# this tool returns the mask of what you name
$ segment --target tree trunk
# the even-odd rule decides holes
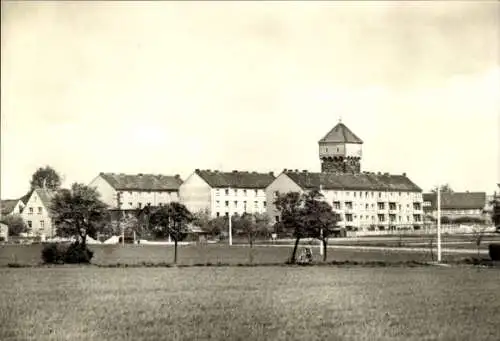
[[[250,247],[249,252],[249,263],[252,264],[253,262],[253,240],[252,236],[249,236],[249,243]]]
[[[293,249],[290,261],[293,264],[295,264],[296,260],[296,254],[298,247],[300,239],[300,237],[296,237],[295,246],[294,244],[294,249]]]
[[[327,258],[327,238],[323,238],[322,243],[323,241],[323,262],[326,262]]]
[[[174,239],[174,264],[177,264],[177,239],[178,238]]]

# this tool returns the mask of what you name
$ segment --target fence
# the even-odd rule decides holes
[[[408,229],[380,230],[368,231],[364,230],[356,231],[347,231],[347,237],[377,236],[391,236],[404,234],[405,235],[428,235],[437,233],[437,225],[425,225],[418,229]],[[490,226],[477,224],[471,225],[447,224],[441,226],[441,234],[463,234],[486,233],[494,233],[496,230],[494,226]]]

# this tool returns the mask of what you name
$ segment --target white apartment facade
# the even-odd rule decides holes
[[[265,213],[267,209],[267,202],[265,189],[275,178],[272,172],[268,173],[264,173],[241,171],[223,172],[215,170],[203,170],[197,169],[194,173],[189,176],[180,187],[179,191],[181,201],[192,213],[208,211],[211,217],[215,217],[232,216],[236,214],[241,215],[245,213],[253,214],[260,213]]]
[[[274,223],[280,220],[280,215],[273,203],[279,193],[296,192],[302,193],[312,190],[319,190],[323,195],[324,200],[328,202],[340,220],[339,226],[351,230],[365,231],[372,230],[381,230],[404,229],[408,228],[417,229],[423,225],[423,201],[421,189],[408,179],[405,174],[401,175],[394,175],[367,172],[355,174],[339,173],[312,173],[305,171],[300,172],[291,170],[284,170],[266,190],[267,200],[271,203],[267,214]]]
[[[173,176],[138,173],[133,175],[121,173],[101,173],[88,185],[97,189],[101,196],[101,200],[107,204],[111,210],[133,210],[140,209],[148,205],[153,206],[159,206],[179,201],[179,187],[182,183],[182,179],[177,175]]]

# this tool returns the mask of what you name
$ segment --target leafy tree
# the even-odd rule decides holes
[[[1,222],[5,224],[9,227],[9,235],[12,236],[19,236],[20,233],[23,233],[28,231],[28,229],[24,221],[20,215],[16,214],[11,214],[13,215],[9,215],[2,218]]]
[[[61,176],[53,168],[49,166],[39,167],[32,176],[31,182],[30,180],[31,191],[37,188],[46,188],[50,190],[58,190],[61,185]]]
[[[236,234],[246,237],[250,246],[249,257],[249,262],[252,263],[253,261],[253,246],[255,239],[261,236],[265,236],[269,235],[271,228],[269,224],[269,220],[266,215],[260,214],[251,214],[245,213],[241,216],[236,215],[233,220],[233,224],[232,226]]]
[[[95,239],[98,232],[102,231],[107,222],[108,213],[106,204],[100,200],[100,196],[96,189],[83,184],[74,183],[70,189],[62,189],[58,190],[52,199],[50,207],[56,227],[57,234],[61,236],[73,236],[80,240],[81,245],[85,248],[87,235]]]
[[[221,235],[223,231],[225,231],[228,227],[228,223],[226,218],[224,217],[215,217],[217,218],[210,219],[207,225],[203,226],[201,226],[202,230],[203,230],[213,237]]]
[[[290,259],[290,263],[296,263],[296,255],[300,239],[308,236],[307,227],[303,220],[303,196],[298,192],[289,192],[284,194],[279,194],[274,202],[275,206],[280,213],[281,219],[281,226],[287,230],[292,231],[292,235],[295,239],[294,247]]]
[[[492,208],[491,216],[494,225],[498,230],[500,227],[500,194],[497,195],[496,192],[493,201],[491,202]]]
[[[177,264],[177,250],[178,242],[183,240],[188,235],[188,224],[193,221],[194,218],[192,214],[183,204],[176,202],[172,202],[165,206],[162,206],[156,209],[152,214],[150,218],[150,225],[155,229],[165,236],[169,235],[174,241],[174,263]]]
[[[436,194],[439,187],[441,192],[442,193],[452,193],[454,192],[450,185],[449,184],[445,184],[440,186],[436,186],[430,191]]]
[[[304,195],[304,199],[303,222],[307,227],[311,236],[318,239],[322,242],[324,251],[323,256],[323,261],[326,261],[327,257],[327,248],[328,238],[333,234],[337,224],[337,218],[331,207],[327,202],[322,200],[323,196],[319,191],[312,191]]]

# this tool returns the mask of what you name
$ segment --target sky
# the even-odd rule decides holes
[[[280,173],[284,168],[320,171],[317,142],[340,120],[364,141],[362,170],[406,174],[426,192],[439,183],[449,183],[455,191],[494,191],[500,179],[500,5],[495,2],[283,2],[84,2],[2,1],[1,34],[1,198],[15,198],[26,194],[33,171],[48,164],[62,174],[65,187],[74,182],[90,183],[100,172],[174,174],[187,178],[195,169],[244,170]]]

